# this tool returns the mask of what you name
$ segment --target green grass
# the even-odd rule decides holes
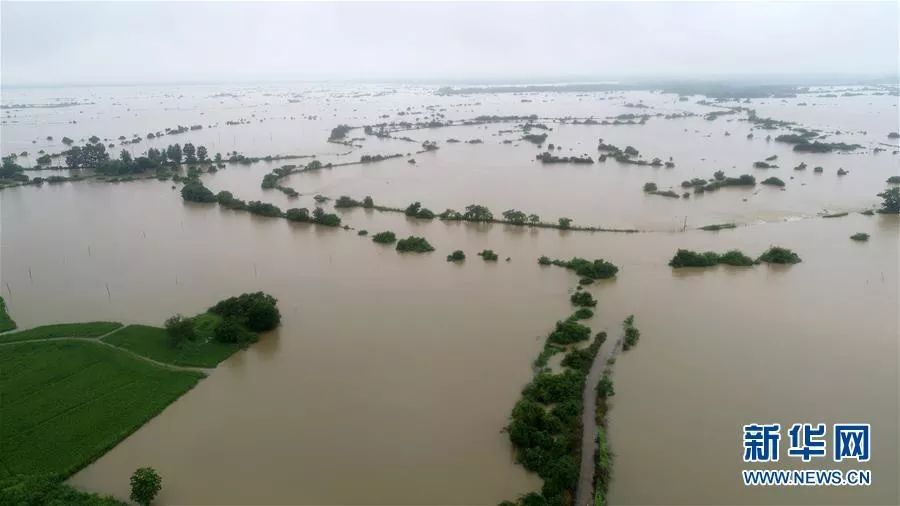
[[[0,428],[0,478],[18,475],[53,474],[70,475],[98,458],[194,386],[204,376],[200,373],[175,371],[153,365],[114,349],[96,343],[83,341],[47,341],[43,342],[26,342],[0,347],[0,396],[3,400],[2,421]]]
[[[123,325],[117,322],[83,322],[81,323],[70,323],[46,325],[26,330],[10,333],[0,334],[0,343],[24,341],[40,339],[67,337],[97,337],[109,333]]]
[[[213,368],[242,347],[236,343],[222,343],[211,339],[213,330],[220,320],[216,315],[205,314],[197,317],[197,323],[195,327],[198,337],[197,342],[188,343],[180,348],[174,347],[171,343],[170,337],[163,328],[141,325],[130,325],[104,338],[103,341],[157,361],[175,365]]]
[[[0,332],[4,332],[6,331],[15,329],[17,326],[13,319],[10,316],[7,311],[6,305],[4,299],[0,296]]]

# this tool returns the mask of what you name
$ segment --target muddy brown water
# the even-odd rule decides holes
[[[837,219],[807,218],[826,207],[870,206],[897,162],[889,153],[861,156],[847,180],[828,173],[782,192],[762,187],[756,199],[726,188],[704,202],[648,198],[639,193],[644,181],[657,177],[679,181],[695,175],[686,162],[672,171],[613,165],[542,167],[531,162],[532,148],[495,144],[445,147],[413,169],[405,160],[292,176],[286,181],[302,193],[371,195],[393,206],[418,198],[437,211],[483,200],[497,212],[506,206],[598,224],[638,225],[663,231],[644,234],[597,234],[422,221],[360,209],[340,213],[355,228],[426,236],[438,251],[424,255],[402,255],[349,231],[322,228],[182,202],[170,182],[80,183],[0,191],[2,283],[10,310],[22,327],[54,322],[105,319],[158,324],[173,313],[198,313],[219,299],[244,291],[265,290],[277,296],[283,315],[282,327],[225,362],[192,391],[69,481],[80,488],[128,497],[128,477],[135,467],[153,465],[165,479],[160,504],[492,504],[538,488],[541,481],[515,464],[503,427],[552,324],[572,311],[567,299],[577,277],[561,268],[537,266],[537,256],[605,258],[622,267],[618,278],[588,287],[600,301],[591,327],[617,337],[622,319],[632,313],[642,333],[640,344],[618,358],[608,433],[615,461],[609,504],[893,504],[898,502],[898,244],[900,223],[896,217],[851,215]],[[873,429],[872,486],[855,488],[747,489],[741,483],[741,425],[752,422],[869,422]],[[790,267],[721,268],[673,271],[665,264],[677,248],[725,250],[738,247],[754,257],[773,243],[795,249],[805,261]],[[311,207],[309,195],[295,201],[257,186],[270,165],[231,168],[203,178],[213,190],[230,189],[242,198]],[[697,225],[733,218],[753,225],[722,232],[676,231],[686,215]],[[598,127],[571,135],[593,145],[600,134],[610,139],[623,130]],[[524,108],[513,100],[491,98],[480,110]],[[761,158],[772,150],[763,141],[735,165]],[[445,262],[445,254],[462,248],[469,257],[461,266]],[[652,152],[655,140],[634,129],[635,145]],[[474,254],[487,247],[498,252],[501,262],[488,264]],[[829,155],[829,168],[846,165],[851,155]],[[855,231],[872,234],[867,244],[848,240]],[[682,144],[704,138],[687,131]],[[474,128],[450,137],[478,137]],[[791,172],[786,159],[780,174]]]

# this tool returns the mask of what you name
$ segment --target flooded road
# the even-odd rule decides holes
[[[540,480],[516,464],[504,427],[549,329],[572,311],[568,298],[578,279],[565,269],[537,266],[538,256],[604,258],[621,267],[617,278],[587,288],[599,301],[591,328],[617,339],[624,316],[634,314],[642,335],[637,347],[618,357],[609,415],[610,448],[615,455],[610,504],[890,504],[898,502],[898,325],[900,220],[891,215],[814,218],[822,209],[869,208],[898,164],[891,152],[863,155],[821,155],[827,174],[799,173],[785,192],[758,186],[750,191],[730,188],[688,200],[643,195],[640,187],[650,179],[666,186],[722,168],[730,174],[751,173],[751,162],[779,152],[781,177],[790,178],[795,158],[788,146],[745,140],[746,124],[728,124],[733,134],[714,153],[694,143],[705,137],[664,121],[639,127],[563,126],[551,133],[565,146],[581,146],[594,157],[597,137],[678,160],[674,170],[608,164],[543,166],[531,160],[537,148],[499,144],[445,145],[437,152],[389,161],[291,176],[284,183],[305,194],[296,200],[258,186],[263,175],[281,163],[234,166],[202,178],[213,191],[229,190],[245,200],[261,199],[283,207],[312,207],[311,194],[373,196],[381,204],[403,206],[418,199],[437,212],[479,201],[496,213],[514,206],[550,219],[569,215],[582,224],[643,226],[656,232],[636,234],[593,233],[419,220],[359,208],[339,213],[354,229],[426,236],[436,252],[405,256],[349,231],[293,223],[183,202],[171,183],[152,180],[117,184],[86,182],[7,189],[0,192],[2,284],[10,311],[22,328],[45,323],[99,319],[158,324],[176,312],[192,314],[229,295],[261,289],[279,298],[283,326],[221,364],[207,379],[93,464],[70,478],[80,488],[127,497],[129,473],[139,466],[154,466],[165,479],[159,504],[492,504],[540,488]],[[874,485],[860,488],[749,489],[741,485],[741,425],[754,422],[872,423]],[[804,260],[795,266],[672,270],[666,263],[678,248],[723,251],[737,247],[754,258],[774,243],[795,250]],[[299,150],[344,149],[323,142],[339,118],[317,119],[308,136],[282,132],[256,153],[286,152],[296,136]],[[528,106],[492,96],[481,105],[455,110],[460,117]],[[692,226],[733,220],[751,225],[715,233],[680,229],[686,215]],[[466,127],[421,138],[476,138],[479,127]],[[585,104],[564,96],[552,111],[578,110]],[[502,261],[488,264],[474,254],[490,247]],[[399,140],[353,152],[393,152]],[[460,265],[443,261],[456,248],[469,257]],[[727,123],[687,120],[721,132]],[[840,180],[833,172],[853,161],[851,174]],[[866,244],[848,240],[857,231],[872,235]],[[395,107],[368,105],[372,114]]]

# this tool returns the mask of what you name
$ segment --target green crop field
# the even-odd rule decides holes
[[[163,328],[141,325],[130,325],[108,336],[104,337],[103,341],[157,361],[183,366],[212,368],[241,348],[239,344],[233,343],[222,343],[211,339],[212,329],[218,322],[215,315],[199,315],[195,321],[195,330],[198,336],[197,342],[189,342],[180,347],[176,347],[171,344],[171,338]]]
[[[117,322],[83,322],[81,323],[69,323],[45,325],[26,330],[16,332],[0,334],[0,343],[24,341],[52,338],[67,337],[97,337],[108,333],[122,326],[122,324]]]
[[[99,457],[195,385],[204,376],[199,373],[167,370],[98,343],[82,341],[21,342],[0,347],[0,397],[3,403],[0,430],[0,478],[18,474],[29,475],[43,473],[71,474]]]
[[[12,318],[8,314],[6,305],[4,299],[0,296],[0,332],[11,330],[16,328],[16,325]]]

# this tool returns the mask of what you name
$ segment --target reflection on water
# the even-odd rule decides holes
[[[567,270],[536,265],[537,256],[606,258],[622,268],[617,278],[587,287],[599,301],[591,326],[616,338],[622,318],[634,313],[643,336],[638,347],[618,359],[608,429],[615,462],[610,504],[897,504],[898,448],[898,217],[850,215],[839,219],[770,223],[717,232],[595,234],[483,224],[427,222],[358,208],[340,213],[354,228],[425,236],[438,250],[428,255],[402,255],[350,232],[251,216],[211,206],[185,205],[169,182],[145,181],[116,185],[86,182],[0,192],[2,281],[12,313],[22,327],[58,321],[109,319],[157,324],[173,313],[197,313],[218,299],[245,291],[265,290],[278,297],[284,325],[219,366],[210,377],[72,480],[78,487],[127,497],[128,476],[137,466],[154,465],[165,479],[160,504],[493,504],[539,487],[540,481],[515,464],[503,427],[549,328],[572,310],[567,299],[577,279]],[[498,213],[512,206],[552,219],[568,215],[583,223],[679,229],[687,214],[691,225],[819,211],[828,206],[868,206],[897,161],[889,156],[827,156],[829,170],[854,165],[850,176],[799,174],[786,192],[726,190],[689,201],[647,197],[639,189],[650,178],[669,185],[722,168],[729,173],[749,172],[752,161],[778,152],[782,177],[795,161],[789,147],[743,139],[745,124],[686,120],[642,127],[560,127],[551,133],[563,145],[592,153],[597,137],[636,146],[654,156],[675,156],[675,170],[608,165],[544,167],[531,161],[535,148],[487,143],[493,130],[446,133],[446,137],[485,138],[485,145],[447,145],[410,166],[404,159],[293,176],[285,182],[306,195],[294,201],[258,186],[269,165],[237,166],[203,178],[211,188],[287,206],[312,206],[312,194],[372,196],[391,206],[421,200],[435,211],[481,201]],[[750,422],[869,422],[873,425],[873,486],[859,489],[749,490],[740,485],[740,426]],[[794,266],[671,270],[666,264],[677,248],[724,251],[735,247],[754,257],[774,243],[794,249],[805,261]],[[313,122],[297,146],[318,150],[335,120]],[[265,124],[276,136],[259,151],[289,151],[293,139],[279,123]],[[726,129],[734,135],[701,145],[689,128]],[[562,96],[552,107],[560,112],[583,110],[585,104]],[[488,247],[511,262],[486,263],[474,254]],[[4,125],[3,146],[32,134]],[[481,107],[511,113],[528,105],[512,101]],[[371,103],[355,117],[396,108],[396,103]],[[106,124],[110,130],[145,128],[99,119],[83,131]],[[443,261],[456,248],[468,253],[463,266]],[[411,149],[406,144],[365,148],[377,153]],[[848,240],[856,231],[872,234],[867,244]],[[445,131],[410,133],[441,140]],[[412,95],[424,103],[443,99]]]

